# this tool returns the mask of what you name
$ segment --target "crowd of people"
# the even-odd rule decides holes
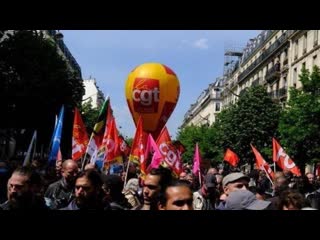
[[[194,177],[190,166],[185,165],[182,173],[177,177],[167,168],[152,169],[142,178],[138,166],[130,161],[122,173],[106,174],[102,172],[93,164],[87,164],[82,171],[79,162],[70,159],[62,161],[57,161],[55,166],[46,166],[43,161],[33,160],[30,166],[24,168],[17,162],[0,162],[0,210],[27,209],[56,210],[79,210],[83,209],[90,210],[296,210],[319,209],[320,199],[320,181],[311,173],[307,173],[301,177],[296,177],[289,171],[282,171],[276,172],[273,180],[269,178],[264,171],[256,169],[247,174],[239,171],[230,171],[213,167],[206,169],[202,169],[202,173]]]

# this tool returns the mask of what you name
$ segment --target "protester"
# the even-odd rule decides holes
[[[45,193],[45,199],[46,197],[47,205],[52,209],[57,209],[65,207],[71,202],[74,197],[73,193],[74,191],[75,184],[75,180],[79,171],[78,166],[76,162],[70,159],[63,162],[61,172],[62,178],[56,182],[55,182],[50,185]]]
[[[41,194],[41,178],[39,174],[27,167],[19,167],[13,172],[7,184],[7,196],[8,200],[0,205],[0,209],[7,210],[14,210],[33,209],[37,209],[46,210],[47,208],[45,204],[44,198]]]
[[[158,209],[161,210],[193,210],[193,197],[192,190],[191,190],[189,182],[185,180],[179,180],[171,182],[165,189],[164,189],[160,192],[158,205]]]

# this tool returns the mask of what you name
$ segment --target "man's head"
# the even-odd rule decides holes
[[[228,195],[233,191],[240,189],[248,189],[249,178],[247,176],[240,172],[236,172],[227,175],[223,178],[222,183],[224,191],[225,194]]]
[[[251,192],[247,190],[236,190],[231,192],[226,200],[226,210],[263,210],[267,208],[270,204],[271,202],[256,199],[256,196]]]
[[[204,181],[202,187],[202,193],[204,197],[215,197],[216,190],[217,184],[216,177],[215,175],[211,173],[207,173],[204,179]]]
[[[187,173],[185,172],[181,172],[179,176],[179,179],[184,180],[186,179],[187,175]]]
[[[208,172],[207,173],[207,174],[211,173],[209,174],[218,174],[218,170],[215,168],[209,168]]]
[[[77,178],[76,180],[75,187],[75,194],[76,202],[79,208],[85,208],[94,206],[94,205],[99,203],[99,202],[102,198],[102,186],[103,182],[100,175],[97,171],[93,170],[90,169],[80,173]]]
[[[173,182],[166,187],[161,193],[159,197],[158,209],[161,210],[193,210],[193,194],[188,181],[184,180],[179,180]]]
[[[67,184],[72,185],[75,183],[75,180],[77,176],[78,172],[79,171],[78,166],[76,162],[70,159],[65,161],[64,161],[62,165],[61,174],[62,172],[62,177],[66,180]]]
[[[9,202],[12,207],[21,207],[19,206],[30,204],[32,201],[32,199],[37,192],[37,190],[41,183],[41,180],[40,176],[29,168],[25,167],[20,167],[22,168],[17,168],[12,174],[7,184],[7,197]]]
[[[143,190],[144,204],[149,205],[151,205],[151,203],[155,203],[159,193],[161,189],[165,188],[171,181],[172,179],[171,171],[165,168],[160,168],[158,169],[151,169],[151,170],[147,175],[144,181],[143,188]]]
[[[306,178],[307,176],[308,181],[310,184],[314,184],[315,179],[314,178],[314,174],[309,172],[310,173],[306,173]]]

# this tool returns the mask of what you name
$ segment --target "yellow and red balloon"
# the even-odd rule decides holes
[[[136,126],[140,115],[143,120],[143,130],[152,134],[155,140],[166,123],[174,109],[178,101],[180,93],[180,88],[179,81],[175,73],[166,65],[158,63],[145,63],[132,70],[127,79],[125,86],[125,92],[128,105]]]

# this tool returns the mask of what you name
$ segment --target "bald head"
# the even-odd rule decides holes
[[[77,163],[73,160],[71,159],[67,159],[69,160],[65,160],[62,164],[62,169],[66,169],[68,167],[73,167],[71,166],[78,167]]]
[[[62,171],[61,169],[62,177],[67,181],[65,182],[69,185],[74,185],[75,181],[76,178],[79,170],[78,167],[77,163],[74,161],[69,159],[69,160],[64,161],[62,165]]]

